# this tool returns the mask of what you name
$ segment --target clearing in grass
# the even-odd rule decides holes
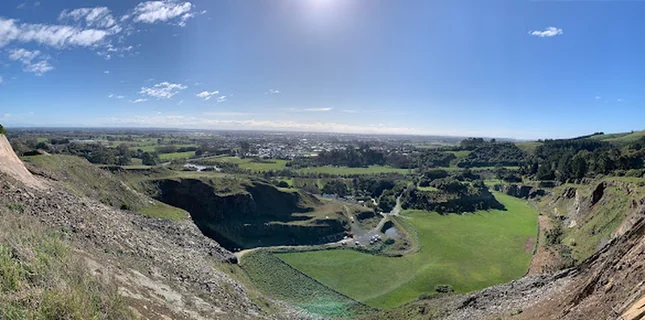
[[[420,249],[415,253],[401,257],[389,257],[372,255],[351,250],[333,250],[275,254],[281,260],[326,285],[356,300],[377,308],[391,308],[416,299],[422,294],[433,293],[437,285],[451,285],[456,292],[468,292],[519,278],[527,271],[533,250],[524,247],[537,235],[537,213],[526,201],[496,193],[497,199],[505,205],[506,211],[494,210],[463,214],[451,214],[443,216],[433,212],[419,211],[406,211],[399,219],[416,230]]]

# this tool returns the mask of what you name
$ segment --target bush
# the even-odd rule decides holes
[[[288,188],[290,187],[288,183],[285,181],[279,181],[277,184],[278,187],[283,188]]]
[[[454,290],[452,286],[448,285],[438,285],[436,286],[435,287],[435,291],[441,293],[449,293],[454,292]]]
[[[4,128],[1,124],[0,126],[0,134],[6,135],[7,133],[6,129],[4,129]]]

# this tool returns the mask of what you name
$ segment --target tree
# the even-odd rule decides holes
[[[1,124],[0,126],[0,134],[6,135],[7,133],[6,129],[4,129],[4,128]]]
[[[346,184],[341,180],[333,180],[329,182],[328,182],[322,189],[321,191],[326,194],[335,194],[341,197],[344,197],[347,193],[348,192]]]
[[[391,212],[396,205],[396,201],[395,196],[392,192],[388,191],[386,191],[379,197],[378,206],[379,209],[384,212]]]
[[[143,166],[144,165],[148,165],[153,166],[157,164],[157,157],[154,155],[147,152],[144,152],[141,157]]]

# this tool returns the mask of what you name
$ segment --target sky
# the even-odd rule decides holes
[[[0,121],[4,126],[155,127],[198,129],[303,131],[503,137],[522,139],[571,137],[601,131],[608,133],[645,129],[645,41],[641,40],[645,29],[645,1],[495,1],[271,0],[190,1],[76,0],[4,0],[0,2]]]

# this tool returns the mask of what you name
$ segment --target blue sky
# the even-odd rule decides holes
[[[567,137],[600,131],[615,132],[645,129],[645,42],[640,38],[645,30],[645,2],[613,1],[427,1],[339,0],[210,1],[103,1],[3,0],[0,6],[0,122],[6,126],[64,126],[157,127],[429,134],[523,138]]]

